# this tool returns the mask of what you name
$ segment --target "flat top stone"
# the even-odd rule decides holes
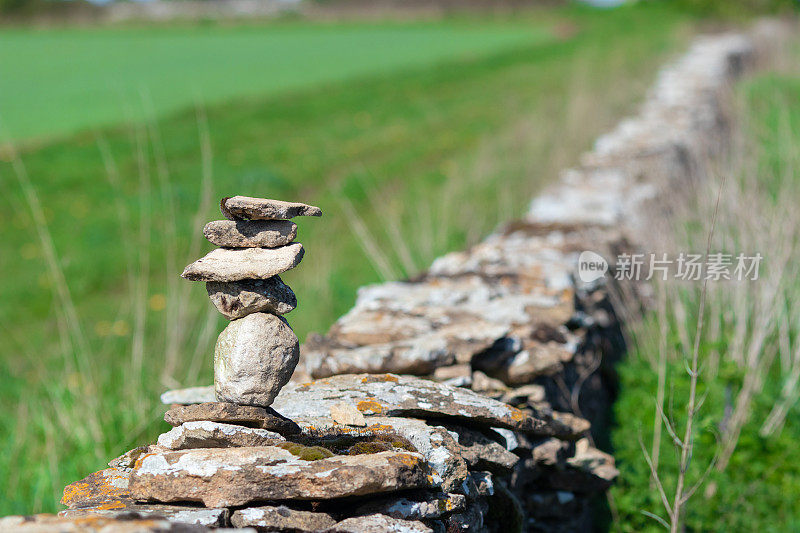
[[[419,378],[389,374],[351,374],[330,377],[303,384],[289,383],[278,395],[273,404],[276,411],[291,419],[329,415],[331,406],[343,401],[352,402],[363,415],[401,416],[410,415],[425,418],[437,418],[448,417],[483,426],[507,428],[538,435],[549,436],[562,429],[562,424],[555,424],[551,417],[537,417],[526,412],[468,390]]]
[[[130,491],[134,498],[162,501],[198,501],[209,507],[239,506],[256,501],[293,499],[310,500],[327,499],[429,487],[432,481],[424,457],[417,453],[389,451],[371,454],[333,456],[321,459],[305,454],[304,446],[287,444],[285,448],[277,446],[196,449],[149,454],[143,457],[131,474]]]
[[[187,266],[181,275],[183,278],[194,281],[222,281],[227,282],[248,279],[266,279],[296,267],[302,261],[304,250],[301,243],[294,243],[289,245],[276,248],[250,248],[236,249],[220,248],[213,250],[200,259]]]
[[[277,414],[273,409],[222,402],[205,402],[197,404],[173,407],[165,413],[164,420],[172,426],[179,426],[187,422],[204,421],[220,422],[264,429],[276,432],[282,435],[290,435],[300,433],[300,427],[292,421]],[[209,387],[212,398],[213,396],[213,387]]]
[[[230,220],[281,220],[290,219],[297,216],[322,216],[322,210],[318,207],[300,203],[244,196],[224,197],[220,205],[223,215]]]

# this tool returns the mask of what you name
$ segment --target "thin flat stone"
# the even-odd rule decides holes
[[[301,500],[318,500],[430,487],[430,472],[421,454],[406,452],[384,452],[351,456],[336,456],[315,460],[305,460],[278,446],[262,447],[197,449],[159,453],[143,457],[131,474],[129,487],[133,497],[140,500],[154,500],[163,502],[198,501],[209,507],[241,506],[256,501],[296,499]]]
[[[285,440],[280,434],[266,430],[235,425],[208,421],[196,421],[184,423],[159,436],[158,441],[159,446],[173,450],[200,448],[219,448],[243,446],[262,446],[272,444],[276,441]]]
[[[228,523],[229,510],[225,508],[215,508],[209,509],[175,505],[127,503],[116,508],[110,509],[106,505],[81,509],[69,509],[58,513],[58,517],[73,519],[102,518],[106,519],[129,518],[135,514],[143,518],[155,518],[164,519],[172,523],[196,525],[211,527],[223,527]]]
[[[207,223],[203,229],[203,233],[206,239],[217,246],[239,248],[264,247],[273,248],[289,244],[296,238],[297,224],[284,220],[255,220],[251,221],[237,220],[220,220]]]
[[[304,250],[301,243],[295,243],[277,248],[256,248],[234,249],[219,248],[211,251],[205,256],[187,266],[181,275],[183,278],[194,281],[219,281],[228,282],[249,279],[266,279],[280,274],[297,266],[303,258]]]
[[[299,533],[322,531],[335,525],[336,520],[326,513],[314,512],[291,509],[285,506],[261,506],[235,510],[231,517],[231,523],[235,528],[254,527],[261,531],[288,531]]]
[[[173,407],[165,413],[164,420],[172,426],[179,426],[187,422],[204,421],[210,421],[264,429],[278,433],[285,436],[300,433],[300,427],[292,421],[279,415],[273,409],[260,407],[223,402],[207,402],[198,404]],[[214,387],[210,387],[212,396]]]
[[[244,196],[224,197],[220,204],[223,215],[230,220],[284,220],[293,218],[297,216],[322,216],[322,210],[318,207],[300,203]]]
[[[237,319],[256,312],[265,312],[277,315],[282,315],[295,309],[297,303],[296,296],[289,286],[284,283],[278,275],[264,280],[243,280],[232,282],[207,282],[206,287],[209,298],[221,314],[230,320]]]

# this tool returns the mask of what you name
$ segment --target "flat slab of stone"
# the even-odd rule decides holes
[[[325,530],[335,525],[336,520],[326,513],[297,510],[284,506],[261,506],[235,510],[231,517],[231,523],[235,528],[254,527],[261,531],[289,531],[296,533],[316,532]]]
[[[163,393],[160,397],[162,403],[168,405],[187,405],[211,402],[215,402],[216,399],[213,386],[199,386],[180,389],[169,390]]]
[[[296,237],[297,225],[287,220],[220,220],[207,223],[202,232],[207,240],[216,245],[222,247],[245,248],[260,247],[273,248],[290,244]]]
[[[197,525],[212,527],[225,527],[228,522],[229,512],[228,508],[214,508],[210,509],[173,505],[157,505],[130,503],[110,510],[104,506],[80,509],[69,509],[58,513],[59,517],[71,519],[92,519],[99,518],[108,519],[129,518],[135,516],[143,518],[150,518],[165,519],[173,523]]]
[[[467,425],[475,425],[505,428],[542,436],[560,435],[564,430],[563,424],[553,420],[552,416],[535,416],[524,411],[465,389],[410,376],[400,376],[392,374],[350,374],[330,377],[303,384],[291,383],[282,389],[272,404],[276,411],[292,419],[326,415],[333,404],[343,401],[352,402],[363,415],[402,416],[415,416],[426,419],[447,417],[460,420]]]
[[[300,433],[300,427],[292,421],[277,414],[273,409],[222,402],[206,402],[198,404],[173,407],[165,413],[164,420],[172,426],[179,426],[187,422],[210,421],[264,429],[278,433],[285,436]],[[209,387],[211,391],[213,397],[213,388]]]
[[[219,281],[228,282],[249,279],[267,279],[296,267],[301,261],[304,254],[302,243],[293,243],[279,248],[249,248],[239,249],[217,248],[186,267],[181,275],[183,278],[194,281]]]
[[[196,421],[185,423],[163,434],[158,437],[158,444],[163,447],[172,450],[203,448],[218,448],[268,445],[284,439],[280,434],[267,430],[209,421]]]
[[[198,501],[209,507],[241,506],[257,501],[294,499],[303,500],[318,500],[372,494],[430,486],[430,473],[422,455],[409,452],[386,452],[349,456],[335,456],[317,460],[304,460],[277,446],[260,447],[182,450],[144,456],[130,475],[130,490],[133,498],[165,502],[184,501]]]
[[[318,207],[300,203],[244,196],[224,197],[220,205],[223,215],[230,220],[284,220],[293,218],[297,216],[322,216],[322,210]]]
[[[129,490],[129,473],[113,468],[108,468],[91,474],[80,480],[67,485],[64,489],[60,503],[70,508],[90,507],[100,505],[115,507],[121,507],[132,501]]]
[[[230,320],[237,319],[256,312],[265,312],[277,315],[282,315],[295,309],[297,304],[296,296],[289,286],[285,284],[278,275],[264,280],[243,280],[231,282],[207,282],[206,287],[209,298],[221,314]]]
[[[115,518],[97,517],[89,519],[83,518],[70,518],[44,514],[31,516],[11,516],[0,519],[0,531],[19,533],[168,533],[203,533],[213,531],[223,531],[203,526],[171,522],[165,519],[151,518],[137,518],[125,517]]]

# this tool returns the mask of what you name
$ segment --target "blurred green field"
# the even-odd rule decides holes
[[[362,70],[337,81],[297,72],[286,78],[305,80],[303,88],[270,95],[266,73],[247,74],[265,84],[244,99],[225,94],[226,103],[192,106],[193,98],[182,99],[188,109],[165,115],[132,97],[147,120],[86,131],[39,144],[24,143],[18,153],[7,145],[0,153],[0,309],[0,410],[0,486],[4,487],[0,515],[54,510],[63,485],[102,467],[110,457],[152,439],[164,428],[158,396],[165,388],[210,383],[213,343],[224,322],[208,301],[203,287],[177,277],[183,266],[210,248],[199,233],[204,222],[220,217],[216,204],[221,195],[243,194],[304,201],[323,207],[323,219],[300,220],[299,240],[307,247],[304,263],[284,277],[298,294],[299,308],[287,317],[302,341],[309,331],[323,331],[352,305],[358,285],[416,274],[438,255],[474,243],[502,222],[523,213],[530,197],[626,113],[633,111],[662,62],[683,50],[696,21],[659,3],[606,11],[575,8],[536,11],[523,15],[406,26],[428,36],[388,67],[374,51],[362,50]],[[405,33],[395,25],[362,23],[346,26],[356,34]],[[40,114],[25,133],[22,118],[16,135],[45,135]],[[288,29],[279,24],[241,28],[244,35]],[[88,127],[100,118],[81,124],[53,117],[55,128]],[[348,70],[343,51],[329,74]],[[102,121],[131,115],[109,108]],[[298,33],[313,32],[294,21],[291,26]]]
[[[289,22],[266,25],[217,25],[49,29],[7,29],[0,33],[0,125],[11,138],[49,137],[78,130],[145,118],[147,111],[158,115],[201,103],[208,105],[244,96],[260,96],[301,89],[323,82],[331,82],[371,74],[385,74],[405,68],[431,65],[446,60],[484,55],[553,38],[547,30],[534,24],[486,23],[447,21],[424,23],[382,23],[368,24]]]

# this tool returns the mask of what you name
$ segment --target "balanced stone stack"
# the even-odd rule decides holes
[[[231,322],[220,335],[215,348],[214,375],[216,399],[222,402],[267,407],[271,404],[279,391],[289,380],[299,360],[299,341],[283,315],[293,310],[297,304],[295,294],[278,275],[297,266],[305,254],[302,244],[294,242],[298,226],[289,220],[298,216],[321,216],[321,209],[304,204],[241,196],[222,198],[221,210],[227,220],[211,221],[202,231],[209,241],[220,247],[187,266],[181,276],[191,281],[205,281],[209,297],[218,310]]]

